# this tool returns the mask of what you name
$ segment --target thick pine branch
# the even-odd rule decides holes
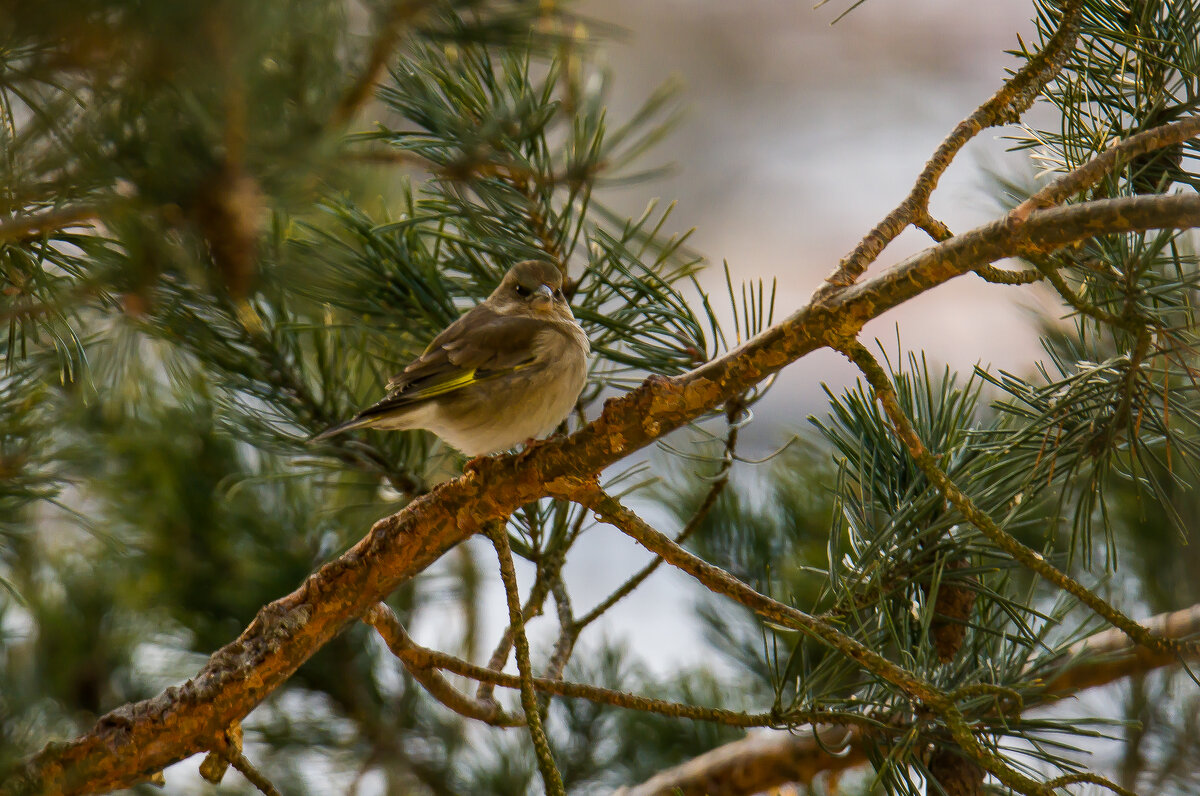
[[[651,377],[639,389],[607,402],[600,418],[569,437],[545,442],[522,452],[489,459],[380,522],[351,550],[311,575],[300,589],[266,606],[237,640],[216,652],[194,679],[148,700],[124,706],[104,716],[89,733],[69,743],[52,744],[31,759],[25,772],[4,784],[1,794],[101,792],[141,781],[170,764],[203,750],[227,727],[240,720],[292,675],[296,668],[355,619],[492,519],[508,515],[520,506],[549,495],[569,493],[604,468],[747,391],[764,378],[828,343],[853,337],[866,322],[920,294],[980,266],[1031,249],[1047,251],[1098,235],[1200,226],[1200,195],[1169,195],[1111,199],[1034,212],[1016,231],[1002,219],[924,251],[879,276],[810,304],[732,352],[676,378]]]

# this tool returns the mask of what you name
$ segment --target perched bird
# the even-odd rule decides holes
[[[461,452],[473,456],[498,452],[552,431],[571,411],[586,382],[589,341],[573,315],[563,294],[560,270],[550,263],[530,260],[514,265],[487,299],[452,323],[431,342],[422,355],[389,382],[387,396],[349,420],[314,437],[316,441],[352,429],[369,427],[395,430],[428,429]]]

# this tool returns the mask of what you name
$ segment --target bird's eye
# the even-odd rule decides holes
[[[526,297],[530,295],[530,291],[522,285],[517,284],[514,289],[518,295],[522,297]]]
[[[554,294],[555,298],[560,301],[565,301],[564,295],[561,289],[557,289]]]

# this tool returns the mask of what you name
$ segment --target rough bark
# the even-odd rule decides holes
[[[868,281],[829,293],[721,358],[673,379],[652,377],[634,391],[607,402],[600,418],[570,436],[536,445],[523,452],[484,460],[462,476],[413,501],[403,511],[379,521],[353,549],[313,573],[297,590],[264,607],[238,639],[214,653],[196,677],[153,698],[124,706],[102,717],[90,732],[68,743],[50,744],[0,787],[0,794],[101,792],[132,785],[193,754],[210,750],[227,727],[243,718],[320,647],[400,585],[492,520],[551,493],[562,493],[665,434],[715,409],[778,370],[832,341],[850,338],[870,319],[973,268],[1029,250],[1049,251],[1072,242],[1102,234],[1200,226],[1200,196],[1184,194],[1113,199],[1031,212],[1019,225],[1002,219],[928,249]]]

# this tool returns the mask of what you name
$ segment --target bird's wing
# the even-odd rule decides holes
[[[481,304],[461,317],[435,338],[422,355],[389,382],[387,397],[360,413],[359,418],[386,413],[455,391],[484,380],[508,374],[532,364],[536,356],[534,346],[536,335],[545,329],[545,322],[533,318],[502,315]]]

